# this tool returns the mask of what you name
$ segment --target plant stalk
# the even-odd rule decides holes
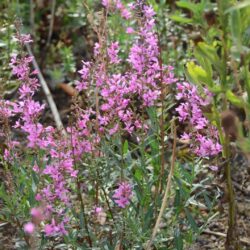
[[[229,213],[228,218],[228,227],[227,236],[225,244],[225,249],[228,250],[240,250],[238,235],[237,225],[236,214],[237,216],[236,210],[236,206],[235,195],[232,181],[231,172],[231,167],[229,159],[230,159],[230,153],[229,140],[228,136],[226,136],[225,143],[223,146],[224,150],[224,154],[226,159],[225,172],[226,177],[226,181],[228,196]]]
[[[171,185],[172,178],[174,173],[174,169],[176,156],[176,142],[177,138],[176,133],[176,127],[174,119],[173,122],[173,128],[174,140],[173,144],[172,155],[171,166],[167,181],[167,185],[166,188],[162,202],[160,211],[155,224],[151,238],[148,242],[145,249],[148,250],[150,250],[150,248],[154,240],[160,225],[161,220],[166,207],[167,207],[167,201],[170,193]]]
[[[228,207],[229,205],[228,223],[227,238],[225,244],[225,250],[238,250],[240,249],[238,237],[238,233],[236,219],[236,204],[234,190],[233,186],[231,173],[230,156],[230,144],[229,135],[226,134],[222,143],[223,149],[223,155],[226,160],[225,167],[226,183],[228,195]],[[228,6],[229,2],[224,0],[217,0],[218,9],[222,33],[221,37],[223,53],[222,58],[222,62],[223,70],[221,76],[221,83],[223,91],[226,92],[227,90],[227,66],[228,56],[227,39],[227,35],[228,19],[227,14],[223,13]],[[224,93],[223,100],[223,111],[227,110],[227,99]]]

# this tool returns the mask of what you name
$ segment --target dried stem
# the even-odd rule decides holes
[[[32,38],[35,39],[35,20],[34,5],[34,1],[32,0],[30,0],[30,26]]]
[[[50,22],[49,31],[47,39],[46,47],[48,47],[50,43],[53,32],[54,23],[55,11],[56,4],[56,0],[52,0],[51,11],[51,17]]]
[[[202,233],[212,235],[226,238],[228,236],[225,234],[220,232],[216,232],[209,230],[206,230],[202,231]],[[239,240],[241,241],[239,242],[241,242],[250,246],[250,242],[247,238],[243,238]]]

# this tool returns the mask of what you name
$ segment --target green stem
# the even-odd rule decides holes
[[[225,157],[226,163],[225,167],[226,183],[228,195],[229,214],[228,215],[228,224],[227,239],[225,244],[225,248],[229,250],[230,249],[238,250],[239,248],[238,234],[237,230],[236,215],[236,204],[234,190],[232,181],[230,159],[230,141],[228,135],[223,135],[222,129],[220,124],[218,124],[219,130],[219,134],[223,148],[223,156]],[[222,109],[223,111],[227,110],[227,100],[225,94],[227,87],[227,70],[228,52],[227,43],[228,39],[227,34],[228,20],[227,16],[224,12],[228,6],[228,2],[224,0],[217,0],[219,16],[222,33],[221,39],[223,52],[222,57],[222,71],[220,75],[221,79],[221,83],[222,89],[224,93],[223,100],[223,105]]]
[[[223,53],[222,58],[222,71],[220,75],[221,79],[221,81],[222,89],[224,93],[226,92],[227,82],[227,61],[228,57],[227,40],[227,18],[225,14],[224,13],[224,1],[220,0],[217,1],[221,28],[222,29],[222,33],[221,37]],[[226,110],[227,108],[227,102],[225,96],[223,99],[223,110]]]
[[[85,229],[87,234],[87,238],[89,246],[92,248],[92,241],[90,236],[90,232],[89,231],[87,218],[85,212],[85,208],[81,192],[81,187],[79,179],[79,177],[78,175],[76,179],[77,191],[77,196],[79,201],[81,205],[81,209],[83,216]],[[74,168],[77,169],[76,159],[75,156],[73,144],[72,131],[71,131],[70,135],[70,139],[72,150],[73,156]],[[70,119],[70,124],[71,126],[72,122]]]
[[[164,103],[165,91],[165,87],[163,81],[163,65],[162,58],[161,47],[159,44],[159,52],[160,56],[159,57],[160,73],[161,92],[160,97],[161,104],[161,108],[160,127],[160,135],[161,153],[161,167],[159,179],[159,193],[162,193],[163,185],[163,180],[165,163],[164,148],[165,144],[164,139],[165,135],[164,116]]]
[[[245,55],[243,56],[244,70],[245,80],[246,84],[246,88],[248,96],[248,102],[250,105],[250,82],[249,77],[248,66],[247,61]]]
[[[234,246],[233,247],[234,250],[238,250],[240,249],[238,237],[236,218],[236,206],[235,195],[232,180],[231,173],[230,158],[230,154],[229,139],[227,135],[226,137],[224,146],[223,144],[223,149],[226,160],[225,170],[226,180],[228,195],[229,212],[228,219],[228,227],[226,245],[226,249],[231,249],[230,246]]]
[[[119,131],[120,141],[121,146],[120,148],[121,152],[120,150],[121,158],[121,167],[120,178],[121,180],[120,179],[121,183],[124,179],[124,167],[125,169],[124,155],[123,148],[124,144],[124,140],[123,140],[121,131],[119,128],[120,133]]]
[[[18,218],[15,217],[16,223],[18,227],[20,230],[21,232],[23,229],[23,228]],[[30,246],[29,238],[25,233],[24,235],[24,239],[28,247],[30,248],[31,244]]]
[[[87,238],[89,246],[92,248],[92,242],[89,231],[88,227],[88,223],[87,218],[85,212],[85,208],[81,193],[81,188],[80,183],[77,177],[77,186],[78,200],[80,201],[81,207],[82,212],[84,221],[85,229],[87,233]]]

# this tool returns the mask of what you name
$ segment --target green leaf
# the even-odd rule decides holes
[[[145,233],[148,229],[149,231],[150,225],[151,227],[152,220],[154,217],[154,208],[153,206],[149,206],[149,207],[144,217],[143,224],[144,224],[143,229],[143,230]]]
[[[203,84],[202,83],[207,85],[211,87],[213,86],[213,82],[210,76],[202,67],[197,65],[192,61],[187,63],[187,74],[191,81],[199,85]]]
[[[32,190],[35,194],[37,190],[37,187],[34,181],[32,181],[32,185],[31,188],[32,186]]]
[[[249,0],[245,0],[244,2],[239,3],[236,5],[232,7],[231,7],[225,11],[225,15],[226,14],[235,10],[237,10],[248,7],[249,5],[250,7],[250,2]]]
[[[143,177],[143,171],[139,168],[137,168],[135,172],[134,176],[136,180],[141,181]]]
[[[174,206],[176,211],[175,214],[178,216],[183,208],[181,201],[180,190],[178,189],[176,189],[176,193],[174,202]]]
[[[183,209],[185,210],[185,213],[187,217],[189,224],[194,232],[198,233],[199,231],[199,229],[193,217],[187,208]]]
[[[204,192],[203,195],[206,205],[209,210],[211,209],[213,204],[210,199],[208,195],[207,196],[207,192]]]
[[[154,168],[154,172],[157,176],[159,174],[160,166],[160,149],[159,142],[154,134],[153,136],[152,134],[152,138],[149,143],[150,148],[149,157],[150,161]]]
[[[245,106],[244,101],[243,99],[235,95],[231,90],[227,90],[226,93],[226,97],[229,101],[230,102],[237,107],[243,108]]]
[[[153,125],[151,127],[155,133],[157,131],[159,130],[159,122],[157,116],[157,111],[155,107],[151,107],[147,109],[147,112],[149,116],[151,124]]]
[[[181,233],[179,229],[175,229],[174,234],[174,243],[176,250],[183,250],[183,239]]]
[[[184,179],[190,184],[192,184],[193,180],[193,175],[192,177],[191,171],[189,171],[186,169],[182,168],[181,170],[181,174],[182,174],[184,178],[182,179]]]
[[[80,211],[79,217],[80,227],[82,229],[84,229],[84,218],[83,211]]]
[[[240,52],[242,48],[242,40],[241,36],[242,32],[241,27],[242,27],[241,20],[240,12],[239,10],[235,10],[231,12],[230,19],[230,23],[231,31],[234,43],[236,44],[237,48],[239,51]]]
[[[219,73],[222,74],[223,72],[222,64],[218,55],[217,54],[216,48],[212,46],[207,44],[204,42],[199,42],[197,47],[196,49],[201,56],[203,56],[209,60],[210,62]]]
[[[186,18],[179,15],[171,15],[170,18],[171,19],[174,21],[185,24],[189,24],[193,23],[193,20],[189,18]]]
[[[150,0],[148,1],[149,3],[153,8],[157,13],[159,10],[159,4],[155,2],[157,1],[154,0]]]
[[[190,192],[185,185],[186,184],[183,184],[180,178],[176,177],[175,176],[175,181],[177,184],[179,189],[180,197],[183,199],[188,199],[189,197]]]
[[[189,10],[193,12],[195,12],[199,9],[198,8],[197,6],[199,5],[190,2],[182,1],[177,1],[176,4],[178,7],[184,8]]]
[[[126,139],[123,145],[123,153],[125,156],[128,152],[128,142]]]
[[[2,47],[6,47],[8,45],[5,43],[0,41],[0,49]]]
[[[211,63],[208,59],[201,54],[195,49],[194,52],[194,54],[196,58],[201,66],[206,72],[208,76],[208,77],[212,79],[213,73]]]
[[[216,94],[220,94],[222,91],[222,89],[220,85],[214,85],[213,87],[209,87],[208,85],[208,90],[213,93]]]

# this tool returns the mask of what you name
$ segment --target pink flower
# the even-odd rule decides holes
[[[41,201],[42,199],[42,198],[41,194],[36,194],[35,198],[37,201]]]
[[[32,234],[35,230],[35,225],[31,222],[29,222],[25,224],[24,227],[24,231],[29,234]]]
[[[57,222],[53,219],[51,220],[51,224],[46,224],[44,228],[45,235],[47,236],[51,236],[55,234],[57,234],[66,235],[67,233],[66,229],[65,231],[65,227],[64,225],[69,222],[68,218],[66,217],[59,223],[55,223]],[[60,214],[60,211],[59,214],[60,215],[62,216],[62,214]]]
[[[81,81],[77,81],[75,82],[76,86],[76,89],[79,91],[86,90],[88,87],[89,80],[91,67],[92,66],[90,62],[88,62],[82,61],[82,69],[78,71],[80,73],[81,77]]]
[[[131,34],[135,32],[133,28],[132,27],[128,27],[126,30],[127,35],[128,34]]]
[[[155,14],[152,8],[142,5],[143,17],[138,28],[135,32],[131,26],[126,29],[129,34],[136,33],[133,39],[133,44],[129,51],[128,61],[130,65],[124,69],[122,65],[117,65],[121,60],[119,56],[119,45],[117,41],[111,41],[108,48],[105,39],[94,45],[94,62],[82,62],[82,67],[79,71],[80,80],[75,82],[77,91],[85,91],[90,101],[95,92],[99,99],[99,111],[93,111],[91,107],[82,107],[75,105],[74,110],[74,123],[65,129],[70,136],[61,136],[60,132],[51,127],[46,127],[38,121],[45,107],[32,99],[40,84],[35,73],[30,66],[32,58],[28,56],[23,57],[14,55],[11,60],[12,72],[20,82],[19,95],[18,101],[11,106],[6,103],[7,109],[0,109],[0,114],[4,112],[4,118],[8,118],[13,115],[19,116],[15,128],[23,131],[26,135],[26,145],[31,149],[42,149],[46,156],[42,160],[41,170],[37,165],[33,166],[34,171],[38,173],[43,181],[39,184],[39,192],[36,196],[36,200],[41,202],[45,208],[39,207],[31,209],[32,222],[36,225],[42,220],[47,220],[44,230],[46,235],[61,234],[66,234],[65,225],[69,222],[65,218],[65,214],[71,204],[72,186],[78,175],[78,170],[73,166],[78,166],[88,154],[92,156],[98,155],[100,143],[105,136],[114,134],[118,131],[132,133],[138,131],[145,134],[149,127],[144,121],[145,107],[155,106],[159,97],[161,88],[160,75],[163,74],[163,82],[167,84],[176,81],[170,67],[166,66],[160,67],[159,58],[158,38],[154,30],[155,22],[153,17]],[[118,206],[123,208],[129,205],[132,194],[132,185],[123,181],[113,195],[114,201]],[[108,8],[107,12],[118,12],[124,19],[128,19],[138,3],[129,5],[130,10],[124,6],[121,0],[102,0],[102,4]],[[205,126],[205,120],[201,120],[201,114],[198,108],[190,110],[186,110],[187,116],[192,112],[195,114],[193,118],[193,125],[198,129]],[[23,44],[31,41],[29,36],[20,36],[19,41]],[[6,156],[14,156],[14,144],[9,146]],[[207,149],[214,152],[217,148],[207,143]],[[108,59],[100,60],[106,51]],[[99,208],[95,208],[98,214],[105,213]],[[136,137],[140,143],[140,133]],[[196,149],[203,150],[197,145]],[[183,96],[188,95],[186,90]],[[97,133],[98,129],[102,133]]]
[[[177,83],[177,89],[178,93],[176,95],[176,100],[182,100],[182,103],[175,109],[178,113],[180,122],[190,123],[188,134],[186,133],[183,134],[182,139],[191,139],[191,147],[197,155],[201,157],[214,156],[221,152],[222,148],[218,141],[219,140],[217,131],[215,127],[209,123],[208,119],[204,116],[202,111],[202,107],[208,105],[211,100],[211,93],[207,89],[203,89],[204,93],[206,94],[206,98],[203,98],[200,96],[196,87],[186,82],[182,83]]]
[[[110,1],[111,0],[102,0],[102,5],[107,8],[109,7]]]
[[[179,116],[179,120],[181,121],[185,121],[189,115],[189,104],[187,103],[182,103],[179,105],[180,106],[176,108],[177,113],[178,111]]]
[[[101,48],[99,43],[95,43],[94,48],[94,56],[98,56],[100,53],[100,48]]]
[[[121,8],[121,16],[125,19],[130,19],[131,18],[131,14],[127,9],[123,8],[122,10]]]
[[[33,42],[32,41],[30,34],[17,34],[16,37],[21,44],[25,44]]]
[[[33,169],[34,172],[39,173],[40,170],[37,164],[35,164],[32,169]]]
[[[118,64],[120,61],[119,57],[118,59],[119,46],[118,42],[113,42],[107,50],[109,58],[110,58],[110,62],[114,64]]]
[[[101,207],[94,207],[94,213],[98,214],[102,212],[103,212],[103,208]]]
[[[156,13],[155,12],[152,7],[153,6],[146,6],[145,4],[144,8],[144,12],[147,18],[151,19]]]
[[[119,207],[124,208],[130,203],[130,200],[132,196],[132,185],[127,182],[121,182],[118,188],[115,192],[113,196],[115,202]]]
[[[44,228],[44,229],[46,236],[50,236],[54,234],[55,230],[54,226],[50,224],[46,224]]]
[[[213,171],[218,171],[219,167],[218,169],[218,166],[215,166],[213,165],[208,167]]]
[[[182,140],[190,140],[190,134],[188,134],[185,132],[184,132],[181,137]]]
[[[0,102],[0,119],[7,119],[14,114],[19,118],[13,128],[20,129],[26,134],[26,146],[32,148],[38,149],[43,149],[48,157],[43,158],[45,168],[41,169],[34,163],[33,170],[43,177],[49,176],[49,183],[41,187],[40,193],[36,194],[35,199],[44,203],[47,207],[50,207],[50,211],[41,209],[43,207],[31,208],[32,223],[25,224],[24,229],[26,233],[31,233],[35,230],[35,225],[39,224],[42,220],[50,218],[52,213],[56,215],[58,220],[56,225],[54,220],[46,226],[46,232],[49,236],[52,230],[57,233],[66,234],[64,226],[64,219],[60,222],[63,214],[58,212],[57,205],[69,206],[70,202],[69,193],[70,195],[69,187],[74,179],[77,177],[78,171],[73,168],[73,151],[76,160],[81,159],[83,152],[90,152],[92,148],[91,139],[88,137],[90,133],[88,129],[88,110],[81,112],[82,116],[76,123],[76,128],[67,129],[72,135],[72,140],[60,135],[61,132],[50,126],[46,127],[39,122],[39,118],[45,106],[34,100],[33,97],[39,86],[39,82],[36,76],[36,72],[31,69],[30,64],[33,58],[28,56],[21,56],[13,55],[10,65],[13,73],[17,78],[20,83],[19,94],[18,100],[13,104],[8,101]],[[89,82],[91,67],[91,62],[83,62],[83,68],[79,71],[81,78],[77,86],[79,90],[87,89]],[[18,144],[13,140],[8,143],[8,148],[4,153],[6,158],[11,161],[11,157],[15,157],[14,147]],[[23,36],[18,33],[18,41],[23,44],[30,42],[29,36]],[[0,125],[0,136],[3,130]],[[71,142],[74,149],[70,148]]]
[[[119,124],[115,124],[115,126],[111,129],[109,131],[110,136],[111,135],[115,134],[118,130],[119,126]]]
[[[44,218],[43,211],[41,207],[35,207],[31,209],[31,215],[36,224],[39,224]]]

